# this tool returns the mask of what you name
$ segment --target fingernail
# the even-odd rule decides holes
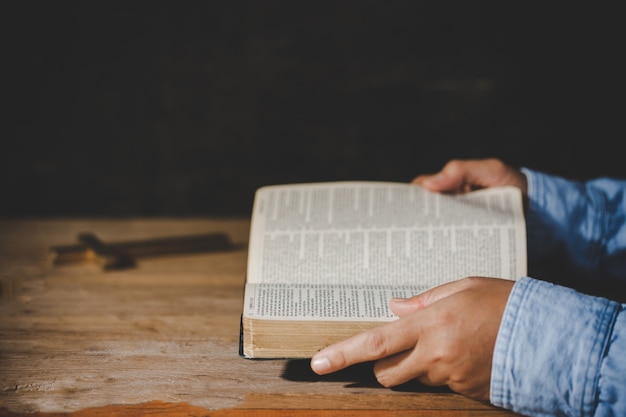
[[[317,358],[313,358],[311,362],[311,368],[317,373],[322,373],[328,371],[330,368],[330,362],[327,357],[321,357]]]

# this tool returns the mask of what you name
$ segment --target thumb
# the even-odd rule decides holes
[[[390,308],[394,314],[400,317],[404,317],[429,306],[444,298],[467,288],[470,283],[465,279],[454,281],[433,288],[413,297],[407,298],[394,298],[390,300]]]
[[[439,192],[456,190],[460,188],[460,183],[462,179],[456,178],[446,174],[444,171],[442,171],[432,175],[422,175],[415,178],[412,182],[414,184],[420,185],[429,190]]]
[[[419,295],[408,298],[400,298],[396,297],[391,299],[389,304],[390,308],[394,314],[400,317],[405,317],[425,307],[422,300],[420,295]]]

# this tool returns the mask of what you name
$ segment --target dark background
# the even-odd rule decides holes
[[[0,215],[7,217],[36,216],[248,216],[255,188],[271,183],[356,179],[407,181],[418,174],[437,170],[450,158],[498,157],[516,165],[522,165],[577,179],[599,176],[626,176],[624,157],[624,25],[618,2],[585,4],[482,1],[237,1],[108,2],[4,2],[2,6],[3,128],[0,161]]]

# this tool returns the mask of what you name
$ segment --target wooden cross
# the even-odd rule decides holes
[[[122,242],[104,243],[93,233],[85,232],[78,235],[78,244],[71,245],[51,246],[49,253],[52,264],[58,266],[83,262],[96,262],[105,270],[112,270],[136,267],[136,258],[164,255],[198,253],[216,251],[229,251],[243,248],[243,245],[233,244],[227,235],[219,232],[188,236],[181,236]]]

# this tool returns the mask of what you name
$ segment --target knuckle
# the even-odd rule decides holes
[[[392,353],[387,343],[387,339],[383,333],[377,332],[371,332],[367,335],[367,339],[365,342],[365,346],[367,350],[369,355],[373,358],[382,358],[388,356]]]
[[[500,170],[506,167],[506,164],[502,161],[500,159],[494,158],[489,158],[487,161],[487,163],[491,164],[494,168]]]
[[[461,285],[462,283],[462,288],[465,289],[477,286],[478,285],[482,282],[482,278],[475,276],[469,276],[460,281]]]
[[[332,358],[332,362],[335,368],[342,369],[350,364],[350,363],[344,352],[339,352]]]
[[[389,376],[385,373],[375,373],[375,377],[376,377],[378,383],[382,386],[386,388],[388,388],[392,387],[397,384],[390,380]]]
[[[458,159],[452,159],[445,165],[444,170],[451,173],[456,173],[460,171],[462,167],[463,161],[462,161]]]
[[[452,362],[452,360],[456,355],[456,350],[448,344],[442,344],[432,349],[431,353],[431,357],[430,361],[433,367],[441,367]]]

